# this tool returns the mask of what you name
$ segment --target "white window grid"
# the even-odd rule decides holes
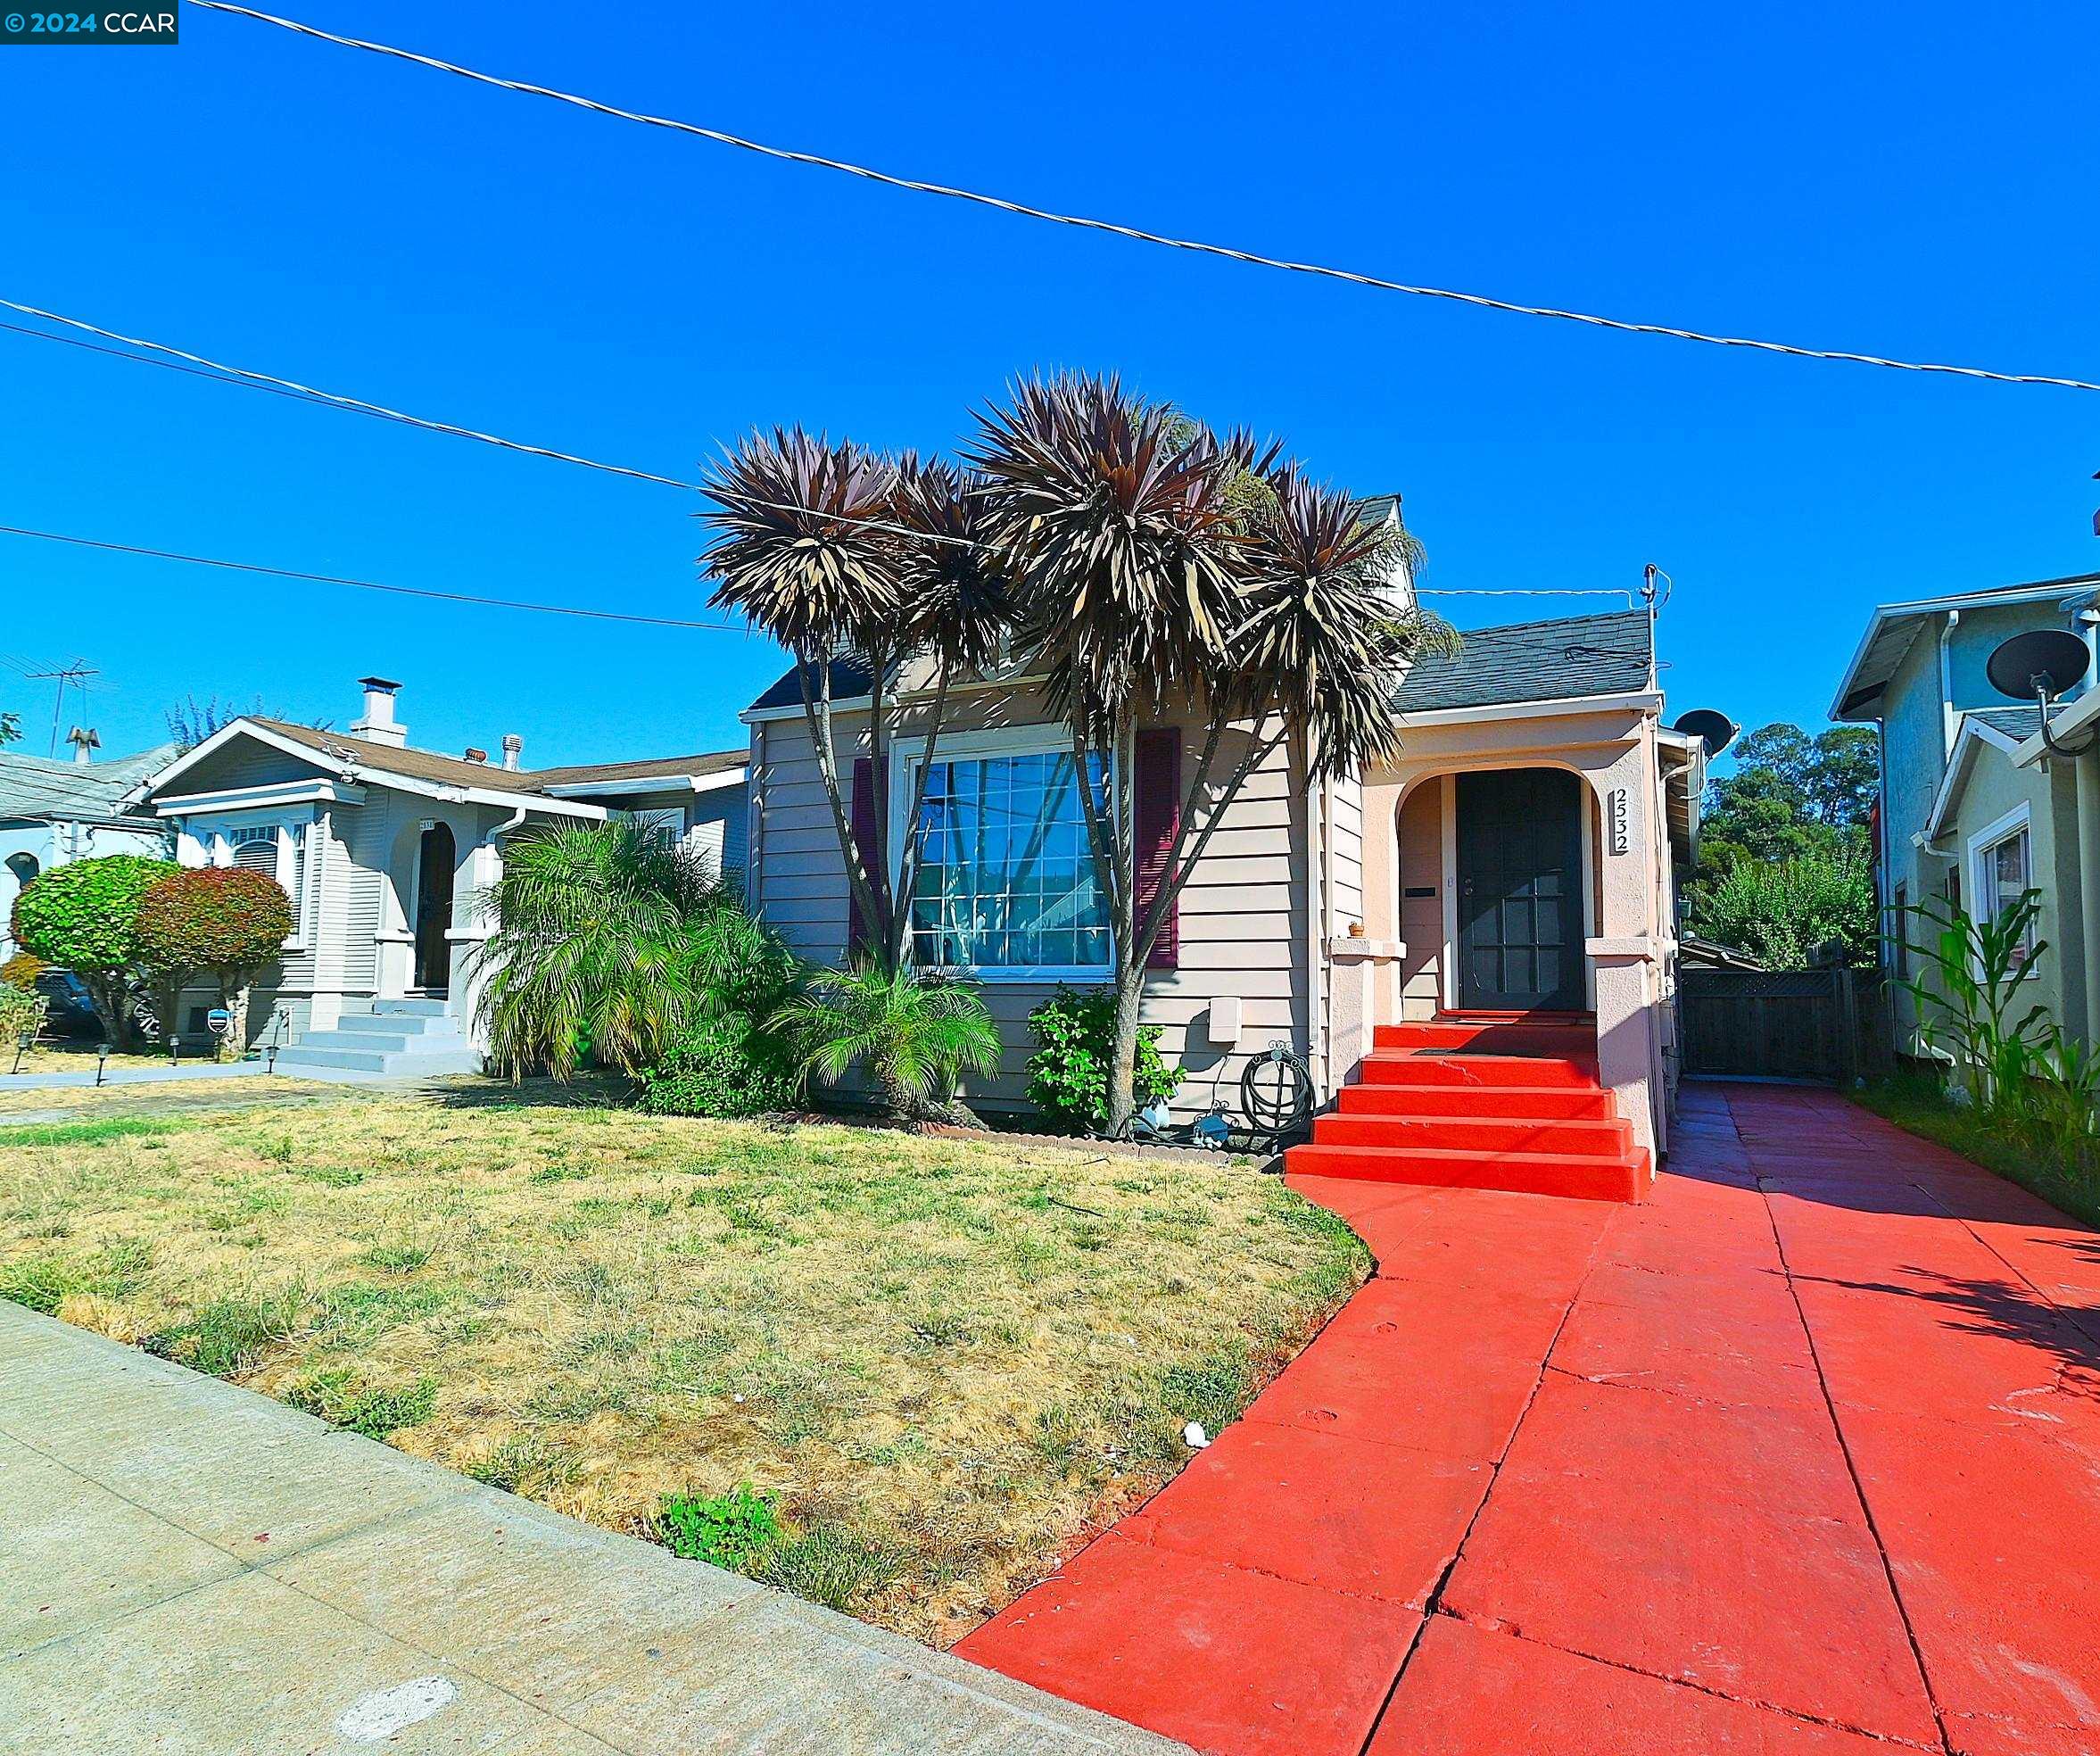
[[[939,756],[928,777],[926,798],[914,832],[922,856],[912,906],[912,954],[922,967],[1010,976],[1100,975],[1109,968],[1109,915],[1098,889],[1071,753],[1053,747]],[[1098,764],[1090,764],[1097,799],[1101,795]]]

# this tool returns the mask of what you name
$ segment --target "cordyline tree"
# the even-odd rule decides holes
[[[702,567],[718,583],[710,602],[741,612],[790,651],[869,958],[889,975],[904,968],[919,851],[914,836],[893,857],[889,846],[891,752],[899,732],[892,711],[907,665],[929,666],[923,746],[905,824],[917,823],[953,682],[992,664],[1011,619],[1002,556],[987,541],[979,485],[953,466],[938,460],[885,460],[847,441],[834,443],[798,428],[753,437],[720,461],[706,485],[720,509],[704,516],[715,535]],[[869,771],[875,795],[866,848],[856,834],[831,724],[835,660],[856,658],[870,674]]]
[[[134,927],[137,957],[165,997],[164,1031],[175,1032],[174,1004],[181,988],[197,974],[208,975],[216,982],[221,1006],[229,1012],[232,1025],[219,1048],[235,1056],[245,1048],[247,998],[250,984],[277,963],[294,923],[290,898],[274,879],[260,872],[236,866],[178,869],[160,879],[142,894]]]
[[[1189,872],[1247,779],[1297,735],[1312,779],[1355,772],[1395,747],[1391,687],[1405,660],[1452,641],[1443,624],[1393,602],[1389,580],[1408,538],[1243,434],[1222,438],[1169,408],[1139,403],[1112,377],[1070,376],[1016,385],[1008,406],[982,412],[962,471],[912,461],[888,467],[857,448],[791,433],[748,442],[714,473],[714,603],[740,609],[792,652],[853,893],[887,968],[905,962],[916,841],[888,857],[891,680],[905,658],[926,654],[934,666],[922,790],[951,678],[985,665],[1006,635],[1022,671],[1042,677],[1049,707],[1068,725],[1097,884],[1109,905],[1115,1021],[1107,1132],[1129,1131],[1143,973]],[[875,680],[871,719],[875,848],[857,847],[830,728],[829,659],[843,650],[861,656]],[[1165,846],[1138,854],[1133,797],[1133,738],[1141,716],[1186,723],[1198,752]],[[922,798],[900,819],[916,824]]]

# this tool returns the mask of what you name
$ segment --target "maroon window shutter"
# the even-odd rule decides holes
[[[862,756],[854,759],[850,808],[850,830],[861,855],[864,872],[867,871],[876,848],[876,807],[872,760]],[[868,948],[872,930],[856,892],[849,883],[848,955]]]
[[[1181,732],[1176,727],[1143,728],[1136,733],[1133,757],[1134,832],[1137,878],[1137,918],[1141,926],[1168,873],[1169,852],[1178,828],[1181,800]],[[1178,899],[1168,908],[1145,964],[1149,969],[1178,968]]]

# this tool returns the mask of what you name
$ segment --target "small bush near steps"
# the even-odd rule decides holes
[[[1061,987],[1056,995],[1030,1012],[1028,1023],[1038,1047],[1028,1062],[1029,1100],[1057,1127],[1076,1133],[1094,1133],[1105,1125],[1108,1113],[1108,1072],[1112,1057],[1115,1017],[1113,995],[1106,991],[1085,992]],[[1170,1098],[1180,1083],[1180,1070],[1167,1064],[1157,1048],[1162,1027],[1150,1024],[1139,1028],[1133,1094],[1138,1109]]]

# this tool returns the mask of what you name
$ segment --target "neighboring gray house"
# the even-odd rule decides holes
[[[2013,635],[2040,628],[2068,629],[2094,645],[2100,575],[2086,575],[1889,603],[1877,608],[1832,700],[1831,718],[1879,728],[1882,774],[1876,849],[1880,901],[1890,937],[1914,941],[1929,928],[1905,910],[1927,901],[1956,902],[1973,915],[1991,915],[2029,887],[2042,895],[2036,938],[2050,947],[2024,990],[2022,1006],[2039,1001],[2071,1035],[2100,1040],[2100,841],[2081,843],[2080,764],[2051,758],[2040,742],[2036,706],[2016,704],[1990,685],[1985,669],[1991,652]],[[1896,991],[1898,1039],[1917,1049],[1915,1003],[1907,992]],[[1884,946],[1883,961],[1898,974],[1916,974],[1915,960],[1902,947]],[[2064,714],[2096,706],[2090,672]],[[2083,815],[2086,837],[2100,836],[2100,791]],[[2088,866],[2097,876],[2090,887],[2081,878]]]
[[[134,789],[177,758],[177,746],[169,743],[130,756],[97,762],[90,758],[99,741],[93,732],[76,729],[71,738],[77,754],[71,761],[48,760],[0,749],[0,961],[15,952],[8,925],[14,899],[21,887],[46,870],[75,860],[123,853],[161,858],[170,857],[173,841],[165,825],[131,811],[125,801]]]
[[[362,716],[343,734],[252,716],[235,721],[136,790],[136,802],[173,832],[177,857],[186,865],[248,866],[273,875],[293,899],[295,924],[277,972],[252,993],[249,1014],[252,1038],[273,1031],[290,1045],[279,1064],[439,1072],[478,1067],[474,955],[493,927],[483,900],[500,875],[506,838],[531,824],[629,814],[659,823],[734,880],[744,873],[744,750],[529,771],[519,766],[522,740],[505,737],[499,764],[477,749],[455,757],[411,748],[394,712],[396,683],[364,678]],[[201,1038],[212,997],[201,990],[185,997],[174,1026]]]
[[[1553,1013],[1595,1029],[1600,1075],[1645,1149],[1666,1144],[1674,1068],[1675,863],[1692,855],[1705,748],[1665,726],[1647,610],[1470,631],[1459,658],[1418,663],[1398,686],[1402,749],[1377,772],[1310,783],[1302,747],[1287,742],[1233,800],[1181,894],[1145,984],[1141,1018],[1163,1027],[1162,1052],[1186,1073],[1173,1107],[1184,1119],[1203,1113],[1216,1082],[1229,1098],[1245,1064],[1279,1041],[1305,1057],[1321,1103],[1353,1078],[1378,1026],[1457,1014]],[[914,935],[917,957],[980,980],[1005,1043],[997,1074],[971,1085],[970,1101],[991,1110],[1024,1106],[1029,1012],[1062,982],[1098,985],[1106,978],[1106,917],[1094,882],[1067,736],[1026,675],[956,691],[937,751]],[[836,964],[847,947],[848,884],[792,671],[749,708],[751,892],[761,912],[803,956]],[[1193,715],[1140,725],[1130,757],[1138,850],[1162,849],[1204,731]],[[839,661],[832,678],[839,757],[852,762],[856,815],[872,821],[866,669]],[[910,671],[904,677],[890,797],[902,812],[922,744],[927,698]]]

